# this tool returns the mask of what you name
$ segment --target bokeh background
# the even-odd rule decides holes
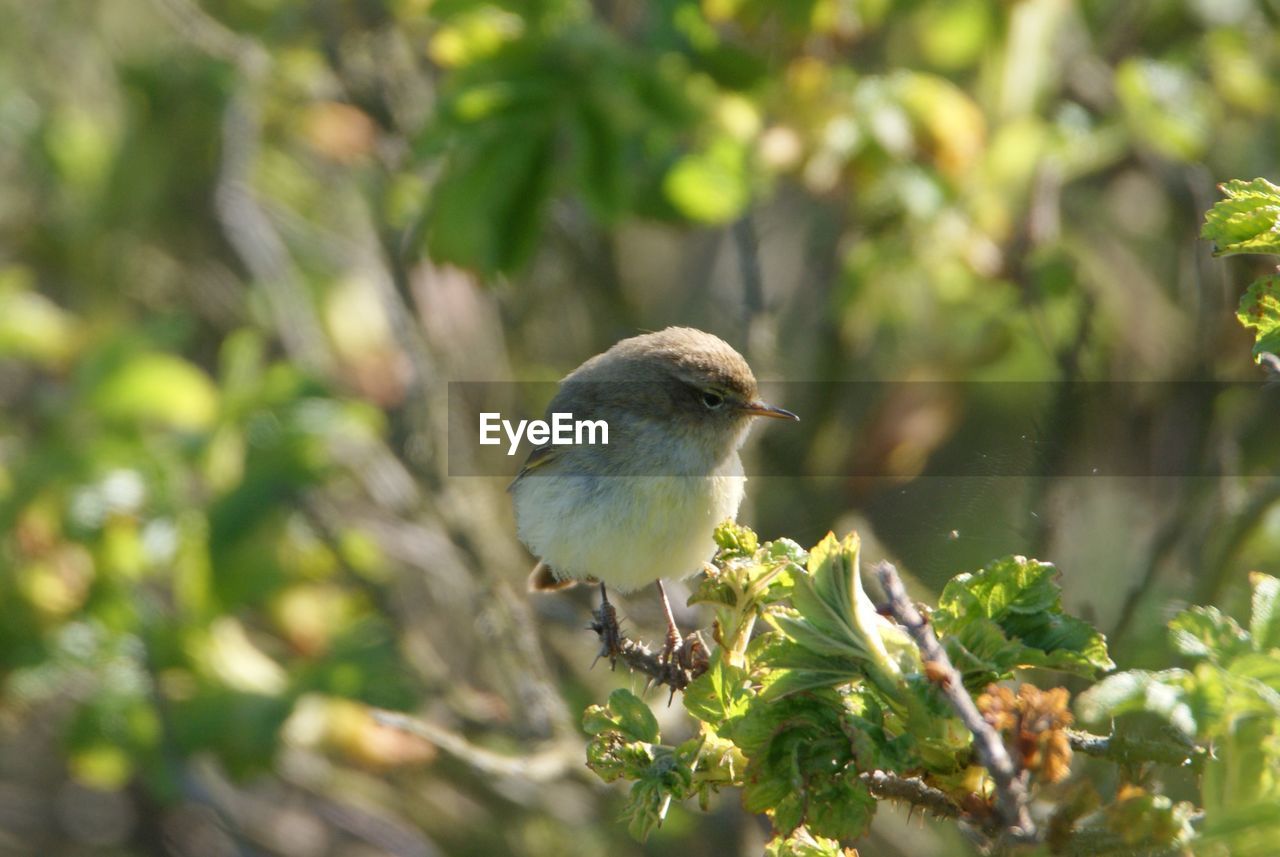
[[[859,528],[871,558],[894,557],[927,595],[951,575],[1012,552],[1057,562],[1069,607],[1106,630],[1120,667],[1169,665],[1162,624],[1173,606],[1193,601],[1240,608],[1250,568],[1280,574],[1280,442],[1234,306],[1256,263],[1213,259],[1197,228],[1225,178],[1280,177],[1280,4],[1274,0],[573,0],[39,0],[8,0],[0,37],[0,855],[334,856],[759,854],[767,830],[728,794],[706,812],[678,807],[648,844],[632,842],[620,817],[621,795],[584,769],[579,718],[584,706],[638,680],[591,665],[590,592],[531,600],[502,478],[451,476],[446,441],[449,381],[550,381],[623,336],[678,323],[714,331],[739,348],[804,422],[759,433],[748,451],[759,469],[741,517],[763,533],[811,544],[829,529]],[[959,381],[997,396],[1022,384],[1138,382],[1101,417],[1060,400],[984,471],[982,398],[956,398],[915,380]],[[946,828],[883,807],[863,854],[970,854]],[[1099,434],[1119,461],[1162,461],[1162,475],[1090,476]],[[634,633],[657,637],[657,606],[642,592],[622,602]],[[379,725],[373,707],[412,712],[430,726],[427,738]],[[653,694],[665,730],[677,737],[688,722]]]

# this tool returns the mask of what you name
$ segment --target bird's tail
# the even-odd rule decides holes
[[[534,567],[528,578],[528,591],[533,592],[544,593],[562,590],[574,586],[578,581],[571,578],[557,578],[549,565],[540,560]]]

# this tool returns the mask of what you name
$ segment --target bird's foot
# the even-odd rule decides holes
[[[709,653],[704,644],[699,633],[695,631],[688,634],[681,639],[678,634],[669,633],[664,647],[658,656],[659,672],[654,678],[654,682],[666,685],[669,689],[668,707],[670,706],[677,690],[682,691],[694,680],[703,674],[709,666]]]
[[[617,658],[622,652],[624,638],[618,621],[616,609],[608,599],[602,583],[601,586],[602,602],[594,612],[592,624],[588,626],[589,630],[596,632],[601,642],[601,648],[593,664],[603,657],[608,657],[612,669],[616,668]]]

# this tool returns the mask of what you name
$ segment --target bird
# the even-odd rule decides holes
[[[719,337],[690,327],[670,327],[621,340],[564,376],[545,413],[549,422],[555,413],[570,413],[573,419],[604,420],[608,426],[608,444],[543,444],[533,448],[508,489],[512,495],[518,539],[539,559],[528,579],[531,591],[555,590],[582,581],[596,581],[601,587],[602,609],[608,605],[607,586],[623,594],[655,582],[669,630],[663,656],[668,659],[681,640],[661,578],[683,578],[698,572],[715,553],[714,530],[723,520],[735,517],[743,499],[746,479],[738,452],[757,417],[798,421],[796,414],[760,401],[756,378],[744,357]]]

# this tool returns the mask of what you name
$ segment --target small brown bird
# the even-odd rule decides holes
[[[660,577],[693,575],[714,553],[713,529],[735,515],[743,498],[745,478],[738,452],[755,416],[797,420],[796,414],[759,402],[756,378],[742,356],[720,338],[692,328],[673,327],[622,340],[565,376],[547,410],[548,422],[556,412],[571,414],[575,420],[604,420],[608,426],[608,445],[544,445],[534,449],[511,485],[519,538],[540,560],[529,579],[532,590],[554,589],[578,580],[595,580],[616,589],[625,593],[656,580],[669,625],[668,648],[679,638]]]

